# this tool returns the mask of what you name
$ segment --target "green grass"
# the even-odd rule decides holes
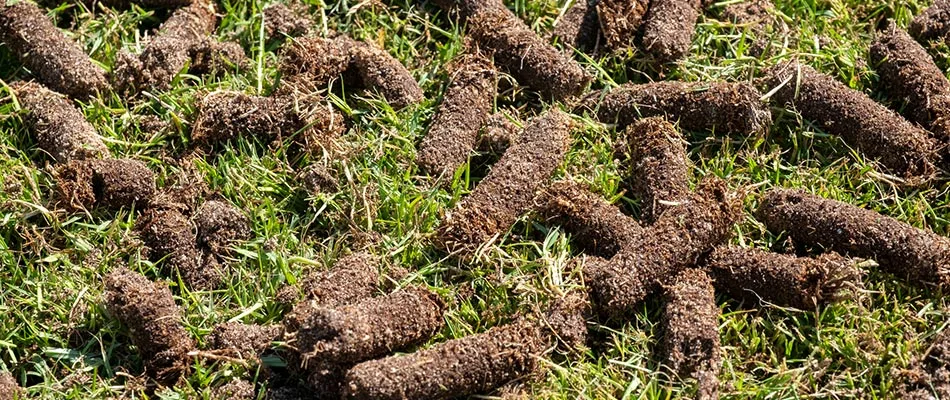
[[[136,210],[71,214],[50,207],[51,169],[19,117],[6,89],[0,89],[0,344],[0,369],[11,370],[32,397],[55,399],[140,397],[144,386],[139,358],[129,343],[128,332],[104,311],[101,277],[122,263],[155,279],[168,279],[186,318],[187,330],[201,342],[215,324],[237,318],[248,323],[279,323],[282,311],[273,298],[277,290],[313,269],[329,266],[341,255],[364,247],[383,259],[383,272],[402,267],[411,272],[397,284],[428,284],[451,302],[444,329],[430,343],[486,330],[583,284],[566,266],[573,255],[570,236],[525,217],[478,261],[463,265],[434,249],[429,240],[441,214],[474,186],[487,167],[473,164],[447,189],[432,188],[420,178],[412,160],[446,82],[445,64],[462,49],[461,31],[431,5],[408,0],[378,4],[343,0],[324,4],[308,1],[322,8],[321,26],[379,43],[406,64],[423,87],[428,100],[397,113],[380,101],[350,93],[339,101],[353,123],[341,141],[348,157],[329,162],[339,172],[340,190],[310,198],[301,190],[294,171],[319,160],[291,156],[284,148],[239,137],[217,154],[194,161],[209,186],[249,215],[255,238],[240,246],[227,277],[227,289],[192,292],[143,258],[134,230]],[[806,313],[720,298],[724,398],[892,398],[896,375],[948,322],[942,293],[912,288],[869,265],[864,289],[852,300]],[[730,137],[708,132],[685,132],[696,178],[714,174],[749,192],[744,202],[747,215],[735,229],[735,243],[767,248],[782,241],[751,216],[761,194],[773,187],[798,187],[880,212],[947,235],[949,197],[944,180],[927,189],[903,190],[854,150],[793,113],[774,108],[775,125],[760,137]],[[722,2],[701,18],[688,59],[662,73],[662,79],[699,80],[750,80],[778,60],[795,57],[884,102],[866,53],[875,27],[885,18],[895,18],[903,26],[929,2],[910,0],[777,0],[777,10],[791,31],[765,34],[776,49],[768,59],[750,56],[752,30],[716,20]],[[266,95],[276,82],[277,46],[260,41],[260,0],[222,0],[218,38],[239,41],[258,66],[216,79],[183,75],[174,89],[131,102],[112,96],[79,105],[116,155],[146,161],[163,183],[180,169],[167,160],[187,152],[196,99],[209,90],[228,88]],[[676,398],[693,393],[691,384],[671,377],[654,355],[659,314],[657,301],[650,301],[627,324],[606,326],[590,321],[594,346],[580,357],[571,359],[553,353],[544,360],[545,369],[523,389],[535,399]],[[120,48],[141,50],[143,28],[157,26],[161,15],[137,8],[122,12],[65,5],[49,12],[107,70]],[[638,203],[620,192],[618,169],[609,153],[617,133],[585,117],[577,115],[572,149],[556,175],[586,182],[636,216]],[[660,72],[639,52],[592,59],[578,56],[584,66],[598,74],[595,88],[660,79]],[[202,398],[233,376],[257,375],[234,363],[201,361],[185,386],[158,391],[158,398]],[[568,0],[516,0],[506,3],[541,35],[549,31]],[[550,106],[518,87],[500,94],[496,108],[527,118]],[[30,77],[5,47],[0,46],[0,79],[4,84]],[[143,132],[135,122],[140,115],[155,115],[172,127],[159,135]],[[943,46],[932,52],[941,68],[949,67],[950,50]]]

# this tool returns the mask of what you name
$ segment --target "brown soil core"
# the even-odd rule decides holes
[[[666,364],[676,374],[681,377],[694,377],[698,382],[698,399],[718,399],[718,377],[721,367],[721,357],[720,338],[718,330],[720,310],[716,303],[711,279],[703,271],[696,269],[687,269],[676,276],[671,285],[665,287],[661,327],[663,335],[659,345],[666,358]]]
[[[113,209],[132,206],[134,204],[144,205],[156,190],[154,173],[141,161],[128,159],[104,159],[100,160],[74,160],[59,166],[54,172],[56,183],[56,197],[63,206],[71,210],[81,210],[102,207]]]
[[[310,18],[308,10],[306,5],[297,1],[293,1],[288,4],[280,3],[272,4],[264,8],[263,13],[265,24],[265,30],[267,37],[273,40],[283,37],[296,37],[308,35],[316,24],[314,20]]]
[[[581,51],[585,52],[593,50],[597,45],[600,34],[599,22],[596,7],[597,0],[576,0],[573,5],[560,19],[552,32],[552,37],[557,39],[562,44]]]
[[[903,386],[898,388],[899,399],[919,399],[950,398],[950,331],[945,330],[938,334],[929,348],[912,362],[910,368],[902,373],[904,379]]]
[[[274,325],[265,326],[259,325],[252,325],[236,322],[227,322],[215,326],[208,339],[208,347],[213,350],[224,351],[230,356],[254,360],[260,356],[281,333],[281,327]]]
[[[601,32],[605,40],[607,48],[613,51],[628,49],[634,47],[634,41],[650,5],[650,0],[600,0],[596,6],[596,10]]]
[[[627,183],[633,194],[640,198],[642,207],[641,220],[651,224],[669,208],[675,208],[678,203],[688,199],[690,192],[688,179],[691,166],[687,156],[683,138],[676,130],[674,126],[661,117],[652,117],[635,122],[627,127],[624,133],[625,150],[622,158],[629,167],[629,176]]]
[[[85,118],[81,111],[71,104],[69,100],[37,83],[26,83],[18,82],[11,85],[22,108],[27,112],[26,119],[40,148],[56,161],[61,163],[73,160],[104,158],[109,157],[109,150],[94,128]]]
[[[701,0],[651,0],[649,9],[643,21],[643,30],[642,45],[645,50],[661,62],[669,62],[676,61],[685,57],[689,50],[695,30],[695,25],[700,15],[701,7]]]
[[[421,102],[424,97],[422,90],[408,69],[398,60],[392,56],[385,50],[381,49],[370,43],[353,41],[350,48],[352,67],[360,81],[358,85],[368,90],[378,92],[388,101],[393,108],[400,109]]]
[[[356,253],[340,258],[332,269],[317,272],[301,280],[298,287],[304,294],[304,298],[299,302],[292,313],[285,318],[284,324],[289,331],[296,331],[309,311],[315,307],[337,308],[366,298],[370,298],[377,289],[379,278],[377,263],[369,253]],[[295,299],[296,296],[282,293],[281,297]],[[297,290],[296,286],[287,288],[291,290]]]
[[[950,35],[950,1],[944,0],[935,0],[930,7],[925,10],[914,18],[908,27],[909,33],[919,41],[924,42],[935,41],[940,40],[945,41]]]
[[[519,133],[520,129],[506,114],[499,112],[491,115],[481,128],[478,135],[476,147],[478,151],[497,154],[502,154],[508,149],[515,140]]]
[[[174,78],[191,60],[190,53],[195,46],[200,46],[214,30],[217,23],[214,6],[209,0],[195,0],[190,5],[178,9],[160,26],[157,34],[148,44],[139,58],[142,64],[141,76],[136,81],[143,86],[163,90],[168,90]]]
[[[194,221],[197,228],[197,241],[199,245],[204,246],[216,254],[229,254],[229,248],[235,243],[246,240],[251,237],[250,221],[241,211],[229,203],[218,200],[209,200],[200,206],[194,216]]]
[[[333,79],[338,77],[350,67],[350,49],[352,40],[341,37],[333,38],[326,38],[309,36],[307,37],[297,38],[285,44],[279,55],[280,61],[278,68],[286,85],[292,87],[307,91],[313,91],[324,87]]]
[[[14,377],[8,371],[0,371],[0,400],[12,400],[22,398],[22,391]]]

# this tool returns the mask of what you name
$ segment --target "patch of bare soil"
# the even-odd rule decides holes
[[[909,369],[901,372],[903,380],[903,387],[898,387],[898,394],[900,399],[937,399],[950,398],[950,331],[945,330],[938,334],[929,348],[921,355],[913,360]]]
[[[634,41],[650,5],[650,0],[601,0],[596,4],[596,9],[601,33],[605,39],[606,47],[612,51],[619,51],[634,47]]]
[[[61,163],[74,160],[102,158],[109,157],[109,151],[102,139],[80,111],[69,100],[37,83],[15,82],[11,86],[21,107],[26,111],[26,121],[30,126],[40,148],[56,161]]]
[[[770,192],[765,198],[758,211],[758,216],[773,233],[786,232],[797,244],[835,251],[847,256],[873,259],[877,261],[881,268],[903,279],[908,283],[918,285],[935,284],[945,288],[950,282],[950,239],[883,215],[842,202],[822,198],[797,190],[786,190],[778,189]]]
[[[848,297],[860,286],[861,273],[856,266],[856,261],[831,252],[813,258],[774,253],[758,249],[729,246],[716,248],[705,260],[703,265],[714,279],[716,288],[735,298],[754,304],[765,302],[781,307],[789,307],[805,310],[815,309],[820,305],[833,303]]]
[[[288,287],[278,295],[287,303],[293,303],[298,299],[295,292],[300,291],[305,295],[295,308],[284,320],[284,324],[289,331],[299,330],[300,325],[313,307],[319,307],[336,308],[371,297],[376,292],[379,280],[379,275],[377,263],[369,253],[356,253],[341,257],[331,269],[314,273],[301,280],[298,287]]]
[[[576,0],[573,5],[560,19],[552,32],[551,36],[556,39],[562,44],[583,52],[593,51],[596,47],[600,36],[600,31],[597,11],[596,7],[598,0]]]
[[[205,247],[215,254],[229,254],[229,248],[235,243],[249,239],[251,235],[250,221],[241,211],[229,203],[218,200],[209,200],[200,206],[194,216],[194,221],[197,228],[197,234],[198,244]]]
[[[765,132],[771,125],[771,113],[767,104],[760,100],[761,94],[749,83],[717,82],[694,82],[660,81],[646,84],[625,84],[609,92],[601,99],[602,93],[593,93],[585,98],[580,107],[596,111],[597,118],[602,122],[611,123],[616,122],[621,129],[641,118],[663,116],[672,122],[678,122],[680,128],[690,131],[713,131],[723,134],[753,135]]]
[[[637,220],[624,214],[619,207],[611,204],[600,195],[592,192],[585,185],[572,181],[559,181],[542,191],[537,200],[536,211],[545,223],[560,226],[572,235],[572,244],[577,244],[584,252],[604,257],[612,257],[639,235],[643,230]]]
[[[913,19],[908,28],[909,33],[920,42],[939,41],[945,41],[950,35],[950,1],[944,0],[935,0],[927,9]]]
[[[488,392],[503,384],[533,372],[537,366],[537,360],[547,343],[539,326],[532,322],[519,322],[493,328],[483,333],[441,343],[430,348],[406,355],[398,355],[362,363],[354,367],[347,373],[344,388],[344,397],[350,399],[398,400],[403,399],[443,399]]]
[[[256,360],[270,345],[272,341],[276,340],[281,333],[281,327],[276,325],[253,325],[236,322],[227,322],[215,326],[208,339],[208,348],[226,352],[229,356],[252,360]]]
[[[468,19],[468,34],[486,51],[494,54],[495,64],[505,69],[521,84],[536,90],[545,98],[556,100],[564,99],[580,94],[593,78],[574,60],[566,54],[560,52],[542,39],[512,12],[503,6],[485,7]]]
[[[871,60],[875,65],[884,89],[889,97],[904,103],[903,114],[912,121],[926,128],[939,143],[939,153],[946,158],[946,148],[950,143],[950,83],[925,49],[908,34],[892,23],[884,31],[879,33],[870,50]]]
[[[688,53],[695,31],[695,26],[701,11],[701,0],[651,0],[649,9],[643,21],[642,48],[661,62],[672,62],[682,59]]]
[[[169,386],[175,384],[182,375],[188,372],[190,363],[188,353],[196,348],[195,343],[184,328],[180,311],[175,303],[170,290],[166,285],[150,281],[146,277],[122,267],[113,270],[105,279],[105,305],[109,312],[130,330],[130,338],[139,351],[146,371],[151,377],[161,384]]]
[[[448,251],[468,253],[508,228],[525,212],[532,206],[537,190],[543,186],[563,159],[569,147],[571,122],[568,115],[556,109],[552,109],[544,114],[531,120],[524,131],[493,167],[491,171],[478,185],[473,192],[461,201],[454,210],[447,213],[437,234],[437,244]]]
[[[54,172],[56,184],[56,200],[63,206],[70,210],[86,210],[98,207],[114,209],[131,206],[135,204],[144,205],[156,190],[154,173],[141,161],[128,159],[94,159],[90,160],[74,160],[58,166]]]
[[[234,379],[229,382],[212,390],[211,400],[253,400],[257,398],[255,386],[252,382],[242,379]]]
[[[104,70],[93,63],[89,56],[75,43],[57,29],[40,8],[31,2],[24,1],[0,7],[0,41],[4,42],[20,60],[43,85],[57,92],[62,93],[74,98],[83,99],[94,96],[101,91],[106,91],[109,87]]]
[[[721,357],[720,338],[718,330],[720,310],[715,301],[714,290],[711,279],[700,269],[688,269],[681,272],[672,280],[672,284],[664,288],[664,298],[665,302],[662,313],[660,347],[666,359],[666,365],[680,378],[691,377],[698,381],[698,399],[706,400],[717,399],[719,382],[718,377],[721,367]]]
[[[481,128],[478,135],[476,147],[478,151],[487,153],[500,154],[504,153],[511,145],[515,140],[519,133],[520,129],[507,115],[501,112],[498,112],[491,115]]]
[[[790,60],[766,71],[766,84],[768,89],[779,88],[771,97],[778,106],[792,106],[805,118],[813,122],[829,133],[840,136],[848,144],[857,148],[868,156],[877,160],[894,173],[908,180],[910,184],[917,184],[930,179],[934,173],[934,167],[931,161],[935,151],[935,143],[926,132],[875,101],[865,94],[850,88],[827,75],[821,73],[808,66]]]
[[[740,202],[720,179],[709,178],[702,181],[689,199],[663,213],[656,222],[609,260],[589,256],[584,269],[584,278],[597,312],[604,317],[612,319],[625,317],[647,296],[658,291],[663,283],[667,282],[684,269],[695,266],[701,256],[728,239],[733,225],[740,217]]]
[[[266,36],[272,40],[284,37],[294,37],[305,36],[309,34],[316,23],[310,16],[306,5],[298,1],[293,1],[289,3],[276,3],[265,7],[263,12]]]
[[[633,194],[640,198],[642,210],[641,220],[647,223],[652,223],[669,208],[675,208],[677,204],[687,199],[690,194],[688,178],[691,167],[682,136],[673,125],[660,116],[640,120],[628,126],[624,133],[625,149],[620,150],[624,153],[622,157],[629,169],[627,182]]]
[[[424,99],[422,90],[415,79],[404,65],[385,50],[370,43],[354,41],[351,40],[350,50],[352,67],[359,80],[359,86],[371,91],[376,91],[396,109],[401,109],[412,104],[418,103]]]
[[[488,119],[495,99],[497,73],[490,60],[476,53],[463,55],[450,66],[450,81],[437,112],[432,121],[427,134],[419,146],[416,162],[422,171],[431,176],[441,176],[451,178],[457,169],[467,161],[469,156],[476,145],[480,129]]]
[[[9,372],[4,371],[0,371],[0,400],[12,400],[21,398],[22,394],[22,391],[15,379]]]

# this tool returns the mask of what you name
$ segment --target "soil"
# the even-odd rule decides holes
[[[422,288],[409,288],[384,296],[365,299],[353,304],[337,308],[316,308],[308,314],[296,335],[296,346],[303,355],[303,365],[314,363],[329,363],[344,366],[379,357],[423,342],[438,332],[444,324],[443,315],[446,306],[437,294]]]
[[[622,157],[629,169],[629,176],[627,183],[632,193],[640,199],[642,209],[641,220],[647,223],[652,223],[668,209],[675,208],[677,204],[687,199],[690,195],[689,176],[691,167],[682,136],[673,125],[661,117],[653,117],[638,121],[628,126],[624,132],[626,145]]]
[[[536,369],[538,359],[546,344],[543,333],[535,322],[519,322],[493,328],[483,333],[445,342],[411,354],[392,356],[359,364],[347,372],[344,387],[344,398],[353,399],[395,400],[408,399],[443,399],[488,392],[508,382],[531,373]]]
[[[505,8],[505,3],[501,0],[433,0],[432,3],[449,13],[451,16],[460,18],[463,22],[479,13],[494,9]]]
[[[552,303],[542,317],[541,323],[546,333],[550,334],[561,350],[570,353],[578,353],[585,350],[588,337],[587,320],[591,313],[591,305],[587,298],[586,293],[576,293],[572,292],[565,295]]]
[[[197,240],[198,244],[207,248],[215,254],[230,254],[229,248],[236,242],[246,240],[251,237],[250,221],[240,210],[228,203],[218,200],[209,200],[200,206],[195,214],[194,221],[197,228]]]
[[[908,283],[918,285],[935,284],[946,288],[950,282],[950,239],[915,227],[890,217],[845,203],[818,197],[801,191],[777,189],[766,196],[758,211],[758,218],[774,233],[785,232],[798,244],[835,251],[847,256],[874,259],[882,269],[902,278]]]
[[[350,66],[350,49],[352,40],[347,40],[342,37],[332,38],[326,38],[310,36],[295,39],[285,44],[279,55],[280,62],[278,68],[284,82],[280,90],[285,91],[290,91],[294,89],[286,89],[285,86],[305,91],[315,91],[327,86],[332,79],[340,77]]]
[[[596,5],[599,0],[576,0],[573,5],[560,19],[552,32],[552,37],[557,39],[560,43],[583,52],[591,51],[595,49],[601,36]]]
[[[727,20],[737,24],[746,24],[757,25],[765,23],[772,19],[772,12],[775,6],[771,0],[749,0],[743,2],[731,4],[725,7],[721,14],[721,19]]]
[[[749,83],[717,82],[695,82],[662,81],[644,84],[625,84],[609,92],[601,99],[601,93],[592,93],[582,103],[584,108],[596,110],[598,119],[603,122],[618,124],[619,130],[641,118],[657,116],[665,116],[670,122],[677,122],[680,128],[689,131],[713,131],[720,134],[752,135],[766,132],[771,125],[771,113],[767,104],[760,100],[761,94]]]
[[[429,175],[446,177],[450,180],[458,168],[465,163],[476,145],[480,129],[488,119],[495,99],[497,74],[492,62],[478,54],[465,54],[455,61],[450,70],[450,81],[437,112],[432,121],[427,134],[419,146],[416,163],[423,172]]]
[[[939,399],[950,398],[950,330],[943,330],[934,340],[930,347],[919,357],[912,361],[909,369],[901,372],[904,381],[903,386],[898,388],[898,394],[900,399]]]
[[[492,114],[481,128],[477,140],[476,149],[481,152],[496,154],[502,154],[508,149],[515,140],[521,130],[506,114],[499,112]]]
[[[468,20],[468,35],[474,39],[482,49],[494,54],[495,64],[503,68],[521,84],[537,90],[543,97],[553,100],[561,100],[580,94],[593,78],[581,66],[568,55],[560,52],[542,39],[511,11],[504,7],[485,7]]]
[[[186,6],[192,3],[192,0],[74,0],[71,2],[80,3],[86,6],[89,10],[97,10],[96,5],[101,4],[107,7],[122,10],[131,8],[133,4],[141,6],[144,8],[176,8]],[[50,8],[55,8],[63,3],[59,0],[42,0],[37,3]]]
[[[695,31],[695,26],[701,11],[701,0],[652,0],[643,22],[642,48],[661,62],[672,62],[684,58],[689,51]]]
[[[695,266],[699,258],[710,250],[728,240],[735,222],[739,219],[741,207],[739,199],[726,187],[726,183],[716,178],[706,178],[687,201],[664,212],[654,224],[646,229],[610,260],[590,258],[584,268],[585,281],[598,314],[608,319],[618,319],[627,317],[645,297],[658,291],[663,283],[668,282],[684,269]]]
[[[450,252],[468,253],[510,227],[522,214],[530,209],[537,192],[549,179],[566,155],[570,142],[571,121],[568,115],[555,108],[529,122],[524,132],[493,167],[491,171],[466,198],[462,199],[453,211],[447,213],[438,231],[436,241],[440,247]]]
[[[252,325],[235,322],[227,322],[215,326],[207,341],[209,349],[228,352],[228,356],[251,360],[255,360],[270,346],[271,342],[277,339],[281,332],[281,327],[274,325],[265,326],[259,325]]]
[[[915,17],[910,24],[908,28],[909,33],[920,42],[941,41],[945,41],[950,35],[950,1],[944,0],[934,0],[931,6]]]
[[[924,48],[907,33],[892,23],[884,31],[879,33],[870,50],[871,60],[875,65],[883,87],[888,96],[903,103],[903,116],[927,129],[938,142],[943,150],[950,144],[950,82]],[[943,155],[946,151],[938,151]]]
[[[4,42],[20,60],[39,82],[52,90],[80,100],[96,96],[99,91],[105,92],[109,87],[104,70],[94,63],[82,48],[58,30],[41,9],[33,3],[26,1],[0,7],[0,42]]]
[[[308,35],[316,24],[314,20],[310,18],[308,7],[304,4],[297,1],[293,1],[288,4],[282,3],[275,3],[264,8],[263,13],[265,26],[265,30],[267,37],[273,40],[285,37],[298,37]]]
[[[296,305],[295,310],[286,317],[283,322],[289,332],[298,330],[303,318],[308,314],[310,309],[317,307],[336,308],[371,297],[376,292],[379,280],[377,261],[369,253],[356,253],[345,256],[338,260],[332,269],[317,272],[310,275],[300,281],[298,287],[289,287],[281,292],[279,297],[283,298],[285,303],[293,303],[297,296],[287,292],[300,290],[304,294],[303,299]]]
[[[238,42],[220,42],[211,38],[206,38],[193,47],[189,49],[189,56],[192,61],[189,70],[190,73],[198,75],[217,75],[225,72],[229,72],[239,70],[247,70],[251,64],[250,58],[245,54],[244,50]]]
[[[196,47],[201,45],[214,30],[217,23],[214,6],[209,0],[195,0],[192,4],[178,9],[160,26],[157,35],[152,38],[139,58],[142,64],[141,76],[136,81],[142,86],[163,90],[167,90],[175,77],[191,61],[190,52]]]
[[[321,164],[311,164],[305,168],[298,174],[297,181],[301,183],[306,191],[313,195],[321,193],[331,193],[337,191],[339,186],[333,173],[325,166]]]
[[[148,278],[120,266],[111,272],[104,278],[105,290],[105,304],[110,313],[129,329],[132,342],[139,350],[146,372],[161,385],[172,386],[183,374],[188,372],[191,361],[187,353],[195,349],[196,345],[183,327],[181,314],[168,287],[161,283],[151,282]]]
[[[354,41],[350,40],[351,67],[360,81],[358,86],[371,91],[376,91],[385,98],[394,109],[401,109],[413,104],[421,102],[424,98],[422,90],[409,70],[398,60],[392,56],[385,50],[377,47],[370,43]]]
[[[634,48],[634,41],[650,5],[650,0],[600,0],[596,6],[597,16],[599,20],[600,31],[605,39],[606,47],[612,51],[619,51]]]
[[[664,288],[664,303],[661,325],[662,336],[659,346],[666,359],[666,364],[679,378],[692,377],[698,381],[698,399],[718,399],[718,378],[722,360],[718,328],[720,311],[715,301],[714,289],[711,280],[703,271],[696,269],[687,269],[680,273],[672,280],[672,284]]]
[[[790,80],[772,95],[773,102],[780,106],[793,106],[806,119],[810,120],[829,133],[840,136],[848,144],[857,148],[871,158],[876,159],[892,172],[908,180],[911,185],[925,181],[934,174],[934,167],[931,161],[936,145],[926,132],[870,98],[865,94],[850,88],[827,75],[820,73],[808,66],[792,61],[780,64],[766,72],[766,84],[768,89],[776,88]]]
[[[54,172],[56,183],[56,198],[60,204],[70,210],[86,210],[98,207],[114,209],[129,207],[134,204],[145,205],[156,189],[154,173],[141,161],[126,159],[105,159],[101,160],[74,160],[59,166]]]
[[[841,256],[833,252],[822,254],[814,258],[774,253],[758,249],[724,246],[716,249],[710,254],[703,264],[715,281],[716,288],[739,300],[743,300],[751,304],[768,303],[781,307],[790,307],[803,310],[809,310],[847,298],[860,284],[861,273],[856,266],[856,261]]]
[[[609,258],[613,256],[644,231],[635,219],[624,214],[619,207],[609,203],[600,195],[592,192],[585,185],[572,181],[559,181],[545,189],[538,197],[536,211],[546,224],[559,226],[571,234],[572,244],[576,244],[583,252]]]
[[[0,371],[0,400],[13,400],[22,397],[22,391],[14,377],[8,372],[4,371]]]
[[[211,400],[253,400],[257,399],[255,386],[252,382],[242,379],[234,379],[229,382],[219,387],[216,388],[212,391]]]
[[[145,245],[149,248],[154,257],[153,261],[187,249],[197,248],[196,228],[190,219],[178,210],[157,208],[153,207],[142,214],[136,222],[136,228],[139,232]]]
[[[39,146],[45,152],[55,161],[60,163],[76,160],[102,158],[109,157],[109,150],[94,128],[85,118],[81,111],[74,106],[69,100],[37,83],[16,82],[11,85],[23,110],[27,111],[25,120],[29,124]]]

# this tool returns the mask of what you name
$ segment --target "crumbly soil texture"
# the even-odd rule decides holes
[[[651,117],[633,123],[625,129],[621,157],[629,170],[626,182],[632,193],[641,200],[642,213],[641,220],[651,224],[667,209],[672,208],[689,197],[689,173],[691,168],[682,136],[673,125],[661,117]]]
[[[503,112],[497,112],[491,115],[479,131],[476,147],[479,152],[498,154],[503,154],[512,144],[520,133],[520,128],[512,120],[508,115]]]
[[[150,376],[163,385],[172,385],[184,374],[188,372],[190,361],[187,353],[195,349],[196,345],[183,326],[181,314],[168,287],[161,283],[153,282],[141,275],[120,266],[105,277],[105,304],[110,313],[129,329],[132,342],[139,350],[146,371]]]
[[[871,158],[876,159],[891,172],[907,179],[911,185],[927,181],[934,173],[934,166],[931,161],[934,155],[936,145],[927,132],[901,117],[861,92],[852,89],[830,76],[820,73],[809,66],[790,61],[771,68],[766,73],[767,90],[778,88],[772,95],[771,100],[779,106],[792,106],[806,119],[810,120],[827,132],[839,136],[850,145],[855,147]]]
[[[950,331],[946,330],[937,335],[930,347],[920,356],[911,363],[910,368],[900,373],[903,379],[903,386],[898,388],[898,393],[901,399],[917,399],[950,398]]]
[[[255,325],[236,322],[227,322],[215,326],[207,341],[209,349],[225,352],[229,356],[252,360],[256,359],[270,346],[271,342],[277,339],[281,333],[281,327],[276,325]]]
[[[424,98],[422,90],[408,69],[397,59],[393,57],[385,50],[377,47],[370,43],[353,41],[350,48],[352,67],[359,80],[358,86],[371,91],[376,91],[396,109],[401,109],[413,104],[421,102]]]
[[[298,1],[292,1],[288,4],[282,3],[271,4],[263,9],[266,36],[272,40],[280,39],[286,37],[298,37],[308,35],[317,23],[310,17],[308,7],[304,4]]]
[[[60,205],[71,210],[85,210],[101,207],[116,209],[137,204],[145,206],[156,189],[154,173],[141,161],[128,159],[92,159],[90,160],[75,160],[59,166],[54,172],[56,183],[56,199]]]
[[[941,41],[946,41],[950,36],[950,1],[946,0],[935,0],[931,6],[915,17],[910,24],[908,28],[909,33],[920,42]]]
[[[650,5],[650,1],[646,0],[601,0],[595,5],[601,33],[605,39],[606,47],[612,51],[617,51],[632,48],[638,32]]]
[[[280,61],[278,69],[281,74],[282,84],[280,90],[283,92],[297,90],[311,91],[318,90],[328,85],[332,79],[338,78],[350,67],[351,61],[350,49],[353,41],[342,36],[331,38],[326,38],[314,36],[309,36],[294,39],[285,44],[281,50],[279,56]]]
[[[508,382],[531,373],[537,368],[537,360],[547,343],[540,327],[535,322],[519,322],[493,328],[483,333],[441,343],[430,348],[406,355],[397,355],[358,364],[347,373],[344,385],[344,397],[350,399],[373,400],[426,399],[445,399],[477,393],[486,393]]]
[[[601,36],[597,10],[596,6],[597,0],[576,0],[570,9],[563,15],[554,28],[551,35],[559,41],[559,43],[584,52],[592,51],[596,48]]]
[[[299,329],[300,325],[312,309],[316,307],[336,308],[357,302],[363,299],[370,298],[377,290],[380,277],[377,263],[369,253],[355,253],[343,257],[330,269],[313,273],[302,279],[297,287],[290,286],[281,291],[279,298],[285,303],[292,303],[297,300],[296,293],[303,292],[303,297],[295,308],[284,320],[284,324],[288,330],[295,331]]]
[[[194,222],[197,228],[197,244],[206,248],[215,254],[225,255],[230,253],[229,248],[236,243],[251,238],[250,220],[238,209],[229,203],[219,200],[209,200],[202,204],[195,213]]]
[[[720,336],[718,330],[720,310],[716,303],[712,281],[701,269],[688,269],[678,274],[672,281],[672,284],[664,288],[664,305],[662,313],[660,346],[665,357],[667,366],[679,377],[694,377],[698,382],[698,399],[718,399],[718,376],[721,369],[721,359]]]
[[[672,62],[684,58],[688,52],[695,32],[695,26],[701,11],[701,0],[651,0],[648,11],[643,22],[642,48],[661,62]]]
[[[89,56],[75,43],[57,29],[40,8],[31,2],[23,1],[11,5],[0,7],[0,40],[10,48],[41,83],[54,91],[83,100],[109,88],[104,70],[93,63]]]
[[[22,108],[26,113],[26,119],[40,148],[55,161],[60,163],[75,160],[104,158],[109,156],[109,151],[102,139],[80,111],[69,100],[37,83],[29,82],[17,82],[11,85]]]
[[[588,338],[587,319],[592,314],[592,308],[586,294],[582,292],[572,292],[552,302],[543,315],[541,322],[547,333],[553,337],[554,341],[562,351],[569,353],[577,353],[585,350]]]
[[[660,116],[666,117],[669,121],[678,123],[680,128],[690,131],[714,131],[721,134],[753,135],[765,132],[771,124],[771,113],[767,105],[760,100],[761,94],[749,83],[660,81],[646,84],[624,84],[604,95],[596,92],[586,96],[581,107],[596,111],[597,118],[602,122],[618,124],[619,130],[641,118]]]
[[[212,399],[247,400],[253,400],[257,399],[256,393],[256,389],[253,383],[244,379],[236,378],[221,386],[217,387],[212,390]]]
[[[847,256],[874,259],[885,270],[903,279],[908,283],[918,285],[934,284],[946,288],[950,280],[947,269],[950,264],[950,239],[869,210],[838,201],[818,197],[799,190],[776,189],[766,195],[758,211],[758,216],[773,233],[785,232],[798,244],[838,252]]]
[[[739,300],[743,300],[751,304],[765,302],[781,307],[790,307],[803,310],[814,310],[820,305],[829,304],[848,297],[860,286],[861,273],[856,266],[856,261],[831,252],[812,257],[798,257],[791,255],[774,253],[759,249],[723,246],[715,249],[704,261],[703,265],[714,279],[716,288]]]
[[[455,208],[447,214],[438,232],[437,242],[440,247],[451,252],[459,251],[465,253],[471,252],[494,236],[509,228],[521,215],[532,207],[536,193],[551,176],[566,154],[570,140],[571,121],[568,115],[555,108],[529,122],[525,130],[492,168],[491,172],[480,182],[473,192],[461,201]]]
[[[0,371],[0,400],[13,400],[22,396],[22,391],[15,379],[9,372],[4,371]]]

